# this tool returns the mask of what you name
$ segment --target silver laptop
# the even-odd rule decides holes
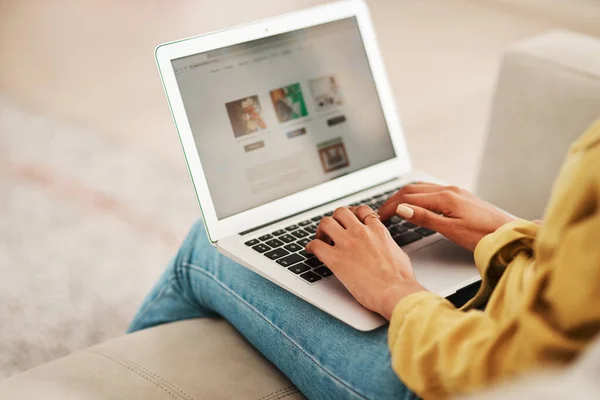
[[[372,330],[386,323],[382,317],[363,308],[346,290],[326,266],[303,250],[313,237],[320,219],[340,206],[368,203],[375,210],[400,187],[413,181],[439,181],[426,173],[412,170],[408,152],[366,4],[361,1],[351,0],[333,3],[246,25],[161,45],[156,50],[157,63],[201,208],[206,229],[211,242],[225,255],[333,316],[360,330]],[[456,246],[435,232],[420,228],[394,217],[387,224],[395,240],[410,256],[418,279],[428,290],[447,296],[479,279],[472,254]]]

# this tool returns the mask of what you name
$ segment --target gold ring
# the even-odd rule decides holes
[[[380,216],[376,213],[372,211],[363,218],[361,222],[364,224],[365,224],[365,219],[366,221],[367,217],[371,217],[375,218],[379,220],[380,218]]]

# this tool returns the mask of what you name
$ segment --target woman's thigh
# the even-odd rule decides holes
[[[202,223],[198,223],[193,228],[180,251],[146,301],[132,325],[133,330],[174,320],[207,316],[218,314],[226,319],[267,358],[272,362],[309,398],[332,399],[347,398],[392,399],[415,398],[412,392],[405,387],[392,370],[387,342],[387,326],[368,332],[361,332],[350,327],[220,254],[208,243]]]

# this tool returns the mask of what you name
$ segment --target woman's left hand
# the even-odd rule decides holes
[[[390,320],[395,305],[409,294],[426,290],[416,280],[409,258],[393,240],[389,232],[372,209],[365,205],[349,208],[344,207],[336,209],[332,217],[326,217],[321,220],[316,233],[316,238],[307,245],[306,250],[315,255],[330,268],[341,282],[362,305]]]

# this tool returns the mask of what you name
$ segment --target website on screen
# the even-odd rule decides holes
[[[394,152],[355,17],[338,21],[173,60],[177,81],[218,218],[222,219],[394,157]]]

